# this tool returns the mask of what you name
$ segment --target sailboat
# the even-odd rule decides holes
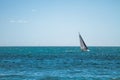
[[[84,51],[89,51],[89,50],[84,41],[81,35],[80,34],[79,32],[80,45],[81,50]]]

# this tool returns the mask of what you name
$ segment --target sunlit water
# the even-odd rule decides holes
[[[120,80],[120,47],[92,47],[88,48],[91,50],[88,52],[82,52],[79,47],[0,47],[0,80]]]

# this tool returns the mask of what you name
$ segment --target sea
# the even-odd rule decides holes
[[[89,47],[89,50],[91,51],[84,52],[80,50],[79,46],[45,46],[41,47],[35,46],[34,47],[30,46],[22,47],[23,46],[19,47],[0,47],[0,80],[120,80],[120,47]]]

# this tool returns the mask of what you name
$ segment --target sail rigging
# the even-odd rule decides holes
[[[84,51],[88,51],[88,48],[83,39],[81,35],[80,34],[79,32],[80,45],[81,50]]]

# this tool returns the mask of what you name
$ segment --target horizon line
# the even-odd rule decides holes
[[[71,46],[64,45],[56,46],[52,45],[50,46],[51,45],[45,46],[47,45],[43,46],[39,46],[33,45],[29,46],[25,45],[21,46],[22,45],[15,46],[11,45],[5,46],[7,45],[3,46],[0,46],[1,47],[81,47],[79,46],[75,46],[69,45]],[[97,46],[93,45],[91,46],[87,46],[90,47],[120,47],[120,45],[107,45],[109,46],[105,45],[101,45],[103,46],[99,45]]]

